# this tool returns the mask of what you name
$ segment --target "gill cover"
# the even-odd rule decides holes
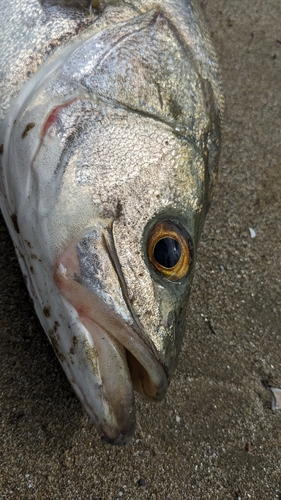
[[[202,19],[193,4],[188,1],[172,1],[152,2],[143,0],[139,2],[100,2],[102,12],[91,27],[64,48],[25,85],[6,116],[1,133],[4,149],[2,157],[2,206],[39,317],[75,390],[104,438],[115,444],[125,443],[133,436],[135,422],[133,387],[152,399],[158,400],[164,397],[168,382],[174,369],[184,330],[187,300],[192,280],[199,234],[211,199],[216,176],[220,144],[220,113],[222,101],[215,58]]]

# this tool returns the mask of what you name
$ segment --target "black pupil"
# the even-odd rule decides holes
[[[178,241],[172,238],[164,238],[159,240],[155,246],[154,251],[154,256],[157,262],[163,267],[167,268],[171,268],[175,266],[179,260],[181,255],[181,247]]]

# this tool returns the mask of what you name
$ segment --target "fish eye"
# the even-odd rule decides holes
[[[178,281],[187,275],[191,262],[191,241],[189,236],[185,230],[177,223],[172,221],[165,220],[156,224],[149,232],[147,243],[147,252],[149,260],[158,273],[159,273],[170,281]]]

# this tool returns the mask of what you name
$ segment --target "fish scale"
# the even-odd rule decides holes
[[[189,0],[158,1],[140,0],[87,2],[74,0],[21,0],[20,8],[15,0],[5,2],[1,25],[0,57],[3,62],[0,87],[1,95],[1,208],[14,243],[17,255],[39,318],[74,389],[94,422],[101,437],[113,444],[125,444],[133,437],[135,426],[134,389],[154,401],[163,399],[175,367],[185,329],[187,303],[192,281],[200,232],[210,203],[217,174],[220,145],[220,131],[223,102],[216,60],[199,7]],[[170,240],[170,245],[158,244]]]

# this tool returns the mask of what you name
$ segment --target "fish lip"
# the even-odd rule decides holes
[[[84,377],[79,380],[76,376],[76,372],[72,357],[71,364],[68,363],[69,359],[66,359],[67,368],[66,373],[78,397],[82,403],[93,422],[102,440],[110,444],[121,446],[129,443],[132,439],[135,433],[136,422],[135,413],[135,401],[133,391],[132,381],[128,377],[128,382],[125,386],[125,400],[124,397],[124,391],[121,391],[123,405],[119,406],[126,410],[121,413],[122,417],[120,420],[120,407],[116,408],[111,403],[110,396],[107,392],[107,385],[103,379],[101,369],[101,377],[97,380],[98,390],[97,394],[94,389],[90,394],[87,390],[87,383],[84,387]],[[95,337],[80,317],[76,308],[60,294],[63,303],[68,313],[74,321],[73,324],[78,325],[78,331],[87,332],[86,336],[82,334],[80,347],[84,354],[87,341],[87,334],[91,339],[95,347]],[[79,353],[75,360],[79,365],[84,362]],[[96,412],[96,402],[98,406],[102,405],[102,412]],[[96,323],[94,324],[107,335],[111,335]],[[124,373],[120,378],[121,382],[124,382]],[[112,421],[112,411],[114,416]],[[89,369],[89,364],[86,368]]]
[[[124,327],[121,331],[123,336],[116,334],[114,328],[109,329],[95,319],[88,316],[87,317],[91,322],[102,330],[108,335],[113,338],[125,349],[127,357],[126,361],[128,365],[132,383],[136,391],[150,399],[156,401],[160,401],[166,396],[168,378],[164,366],[156,357],[148,345],[144,341],[137,330],[129,326],[124,323]],[[151,394],[143,384],[140,378],[137,389],[133,383],[133,379],[138,374],[134,371],[138,363],[146,372],[148,379],[146,382],[152,381],[152,387],[153,385],[153,372],[158,372],[158,377],[156,376],[158,379],[158,384],[155,379],[155,393]],[[85,325],[77,310],[79,319],[94,341],[93,336],[89,328]],[[129,354],[130,361],[128,358]]]

